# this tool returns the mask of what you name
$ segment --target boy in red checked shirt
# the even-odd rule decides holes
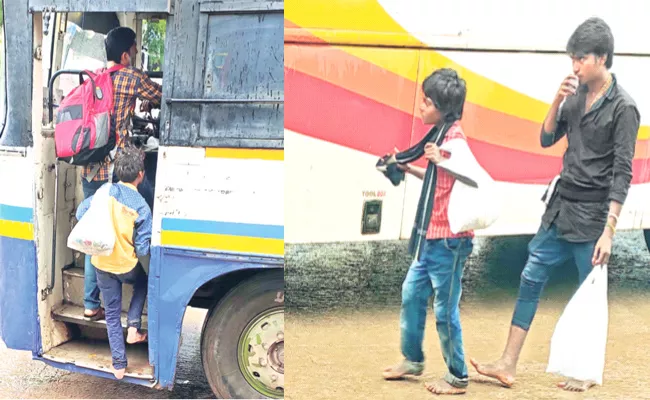
[[[402,287],[401,325],[401,350],[405,358],[402,362],[383,371],[383,378],[389,380],[421,375],[424,368],[424,356],[422,348],[427,307],[429,297],[434,296],[434,308],[443,357],[448,369],[446,375],[438,381],[424,384],[432,394],[464,394],[468,385],[468,373],[465,361],[459,313],[459,304],[462,290],[461,281],[465,262],[473,247],[472,239],[474,235],[472,231],[452,234],[447,215],[451,192],[455,179],[442,169],[438,168],[435,188],[433,192],[434,202],[429,224],[426,230],[426,242],[409,269]],[[426,78],[422,84],[423,96],[420,111],[423,123],[429,125],[451,124],[442,142],[465,137],[459,122],[466,96],[466,83],[452,69],[438,69]],[[427,143],[424,148],[424,158],[437,165],[447,156],[434,143]],[[425,178],[425,169],[409,164],[401,164],[400,169],[421,179]]]

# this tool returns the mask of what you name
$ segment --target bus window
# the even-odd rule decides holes
[[[265,16],[251,15],[235,15],[211,16],[208,28],[208,49],[205,64],[207,74],[204,92],[205,98],[250,99],[279,99],[283,91],[283,38],[282,31],[275,28],[283,23],[282,14],[270,14]],[[250,51],[254,42],[264,51]]]
[[[158,72],[162,70],[164,55],[164,46],[166,26],[166,20],[143,20],[142,57],[142,70],[150,72]]]
[[[61,65],[62,69],[75,70],[96,70],[104,66],[106,62],[104,43],[105,35],[82,27],[69,20],[65,32]],[[59,77],[58,87],[60,91],[59,94],[64,96],[79,85],[79,80],[78,76],[71,74],[64,74]]]
[[[175,85],[172,99],[166,99],[171,105],[171,127],[167,144],[232,147],[283,148],[284,84],[283,55],[283,13],[260,12],[243,14],[223,12],[204,15],[206,28],[198,35],[205,44],[204,54],[197,55],[198,63],[203,64],[203,76],[201,82],[196,82],[191,94],[180,95]],[[180,73],[195,76],[195,71],[177,70],[174,83],[192,80],[188,78],[176,78]],[[198,132],[193,134],[194,128],[186,129],[187,123],[198,128]]]

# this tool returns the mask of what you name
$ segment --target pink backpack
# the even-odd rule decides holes
[[[109,69],[100,69],[94,72],[84,71],[88,78],[82,84],[71,91],[62,101],[58,109],[54,134],[56,154],[57,158],[73,165],[86,165],[104,160],[116,146],[116,137],[115,130],[110,127],[114,123],[113,114],[114,99],[113,94],[113,84],[111,73],[124,68],[119,64]]]

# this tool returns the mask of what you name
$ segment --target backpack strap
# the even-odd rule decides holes
[[[117,64],[112,67],[105,70],[105,72],[112,73],[120,70],[124,68],[125,67],[121,64]]]
[[[124,137],[120,143],[116,143],[115,147],[111,151],[108,155],[105,161],[108,162],[108,180],[111,184],[113,180],[114,163],[116,154],[120,144],[124,139]],[[124,68],[124,66],[120,64],[117,64],[109,68],[101,68],[94,72],[96,74],[108,73],[111,74],[120,70]],[[92,180],[99,170],[101,166],[101,161],[94,166],[87,179]],[[118,129],[116,127],[111,129]]]

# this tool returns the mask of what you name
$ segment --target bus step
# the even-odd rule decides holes
[[[106,329],[106,320],[92,321],[86,320],[83,315],[84,313],[84,308],[76,305],[68,304],[64,304],[62,307],[58,308],[51,313],[54,320],[97,328]],[[142,322],[141,331],[146,332],[147,330],[147,315],[142,315]],[[122,326],[125,330],[127,327],[127,313],[123,311],[121,317]]]
[[[73,339],[52,349],[42,356],[45,359],[57,362],[77,365],[75,366],[111,373],[112,357],[108,341],[103,341],[88,339]],[[133,345],[128,345],[126,349],[128,364],[126,371],[126,376],[139,379],[154,380],[154,368],[149,364],[148,349],[148,345],[144,343]]]
[[[63,286],[65,302],[79,306],[83,306],[84,290],[84,272],[83,268],[69,268],[63,270]],[[128,311],[133,291],[133,286],[126,284],[123,285],[122,304],[122,311],[124,312]],[[146,303],[142,314],[147,314],[147,303]]]

